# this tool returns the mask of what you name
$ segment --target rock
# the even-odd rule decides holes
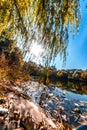
[[[68,94],[65,90],[63,93],[64,95]]]
[[[9,130],[5,127],[7,126],[3,123],[0,123],[0,130]]]
[[[79,106],[84,107],[84,104],[82,103],[79,104],[81,105]]]
[[[49,93],[49,97],[52,97],[53,95],[53,93]]]
[[[87,101],[80,101],[80,103],[84,103],[82,104],[87,105]]]
[[[43,92],[41,95],[40,101],[41,99],[41,101],[46,99],[47,95],[46,92]]]
[[[5,104],[7,102],[3,99],[0,99],[0,104]]]
[[[79,107],[79,104],[75,103],[73,104],[77,107]]]
[[[77,113],[81,113],[80,109],[78,108],[74,108],[74,111]]]
[[[84,115],[80,115],[81,118],[85,120],[86,117]]]
[[[67,116],[65,114],[61,116],[64,121],[67,121]]]
[[[25,125],[25,128],[23,127],[25,129],[29,130],[30,129],[34,130],[38,130],[38,128],[36,128],[41,126],[42,123],[44,125],[42,125],[45,128],[49,128],[49,126],[51,130],[53,129],[57,129],[56,125],[52,120],[50,117],[47,117],[43,110],[34,102],[33,101],[29,101],[29,100],[25,98],[25,99],[22,97],[16,97],[18,96],[13,93],[9,93],[8,96],[10,103],[9,109],[10,113],[9,112],[9,117],[12,122],[13,118],[18,124],[19,121],[24,127]],[[11,112],[13,113],[11,116]],[[19,123],[19,124],[20,127],[20,123]],[[15,101],[15,105],[14,103]]]
[[[4,121],[4,117],[2,116],[0,116],[0,123],[3,123]]]
[[[64,110],[64,107],[62,106],[58,106],[58,110]]]
[[[52,100],[49,100],[48,103],[52,103]]]
[[[3,116],[9,113],[8,111],[9,110],[1,107],[0,108],[0,116]]]

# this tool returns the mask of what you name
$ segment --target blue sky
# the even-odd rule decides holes
[[[84,3],[83,0],[80,0],[81,6],[82,19],[79,30],[79,34],[77,34],[74,38],[74,40],[71,36],[69,39],[69,42],[67,50],[68,54],[67,57],[66,64],[64,67],[63,64],[60,58],[59,57],[58,55],[57,57],[54,64],[56,64],[56,68],[59,69],[64,69],[62,68],[67,69],[85,69],[83,70],[87,69],[87,10],[86,6],[87,4],[87,0],[84,0]]]

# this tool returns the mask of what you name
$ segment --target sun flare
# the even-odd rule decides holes
[[[38,63],[36,64],[40,64],[42,61],[42,55],[44,51],[43,47],[41,47],[43,46],[37,43],[39,42],[35,41],[32,41],[32,43],[30,47],[29,52],[27,56],[27,57],[31,57],[29,59],[32,61]],[[27,59],[27,58],[26,57],[26,59]]]
[[[38,58],[42,53],[43,51],[43,49],[41,45],[37,44],[37,42],[34,42],[30,48],[30,50],[31,54]]]

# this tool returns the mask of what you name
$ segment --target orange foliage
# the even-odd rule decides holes
[[[81,79],[83,79],[87,80],[87,69],[85,72],[84,70],[81,74]]]

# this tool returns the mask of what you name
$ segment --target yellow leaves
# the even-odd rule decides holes
[[[1,33],[7,29],[8,27],[9,22],[8,24],[9,11],[8,13],[7,11],[6,16],[5,18],[1,18],[0,21],[0,36],[1,34]],[[3,19],[3,20],[2,21],[2,19]]]
[[[27,11],[28,11],[29,5],[28,0],[16,0],[16,4],[20,11],[21,15],[26,15]]]
[[[62,53],[63,51],[65,56],[66,43],[68,40],[68,31],[67,32],[65,28],[66,26],[67,30],[68,30],[68,25],[71,25],[75,24],[77,28],[79,25],[80,20],[79,1],[74,0],[66,0],[58,1],[60,0],[54,2],[51,0],[0,0],[0,23],[0,34],[1,36],[3,32],[5,32],[7,37],[10,38],[18,36],[22,37],[23,40],[28,39],[28,38],[32,40],[35,38],[44,45],[44,47],[48,48],[49,50],[50,55],[56,56],[57,53]],[[27,47],[29,46],[27,42],[25,44],[23,41],[22,45],[25,46],[27,45]],[[49,57],[53,58],[52,56]]]
[[[7,2],[4,0],[5,1],[1,1],[1,6],[2,4],[0,14],[0,36],[2,33],[3,31],[4,33],[5,29],[6,31],[9,25],[9,22],[10,18],[9,20],[10,16],[10,12],[11,14],[10,7],[10,3],[8,3],[12,1],[7,1]],[[5,2],[6,2],[6,3],[5,4]]]
[[[35,16],[37,14],[38,14],[39,9],[37,5],[34,11]]]
[[[83,71],[81,74],[81,78],[83,79],[87,79],[87,71]]]

